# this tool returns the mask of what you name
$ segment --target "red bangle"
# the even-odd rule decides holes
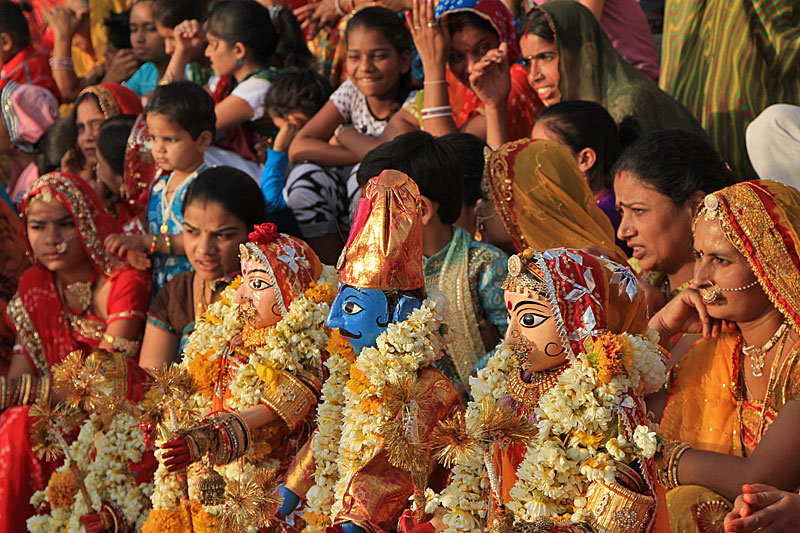
[[[156,249],[157,245],[157,238],[158,238],[157,234],[153,234],[151,245],[149,250],[148,255],[153,255]]]

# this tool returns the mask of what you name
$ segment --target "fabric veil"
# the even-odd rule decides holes
[[[141,113],[143,109],[140,98],[130,89],[116,83],[101,83],[101,84],[90,86],[82,90],[79,94],[76,100],[76,107],[89,94],[93,95],[97,100],[105,119],[124,114],[132,114],[137,115]]]
[[[508,45],[508,54],[510,63],[516,62],[520,56],[513,16],[504,3],[499,0],[440,0],[435,6],[435,15],[437,20],[454,13],[465,12],[470,12],[488,21],[496,31],[501,41]]]
[[[586,100],[596,102],[604,106],[618,123],[629,116],[635,118],[645,133],[666,129],[680,129],[697,133],[705,136],[701,126],[687,110],[625,60],[614,48],[606,33],[590,10],[574,0],[553,0],[536,8],[544,12],[555,35],[559,58],[560,81],[559,86],[563,101],[572,100]]]
[[[594,246],[615,251],[624,257],[623,252],[616,246],[614,231],[609,219],[596,205],[594,198],[569,149],[553,141],[525,139],[504,144],[487,155],[484,177],[486,187],[517,251],[528,247],[540,250],[561,246],[575,248]]]

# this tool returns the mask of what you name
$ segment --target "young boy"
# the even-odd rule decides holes
[[[47,57],[37,52],[32,44],[27,21],[19,4],[12,2],[2,1],[0,5],[0,92],[11,81],[23,84],[31,84],[40,86],[50,91],[56,99],[60,101],[60,94],[51,72]]]
[[[474,366],[504,336],[507,325],[507,313],[501,286],[506,276],[507,256],[494,246],[476,241],[467,231],[452,224],[460,217],[462,205],[462,168],[454,151],[448,143],[423,131],[416,131],[402,135],[374,149],[365,156],[357,173],[358,186],[363,188],[369,179],[385,169],[394,169],[405,173],[418,184],[422,205],[424,272],[427,291],[437,290],[445,295],[448,303],[447,314],[450,324],[454,328],[453,343],[447,348],[447,356],[436,363],[463,392]]]
[[[283,189],[289,162],[288,152],[290,144],[299,130],[327,101],[332,92],[329,81],[310,69],[291,68],[284,71],[270,87],[267,93],[265,103],[268,114],[279,131],[274,140],[273,147],[267,151],[267,158],[261,181],[261,188],[267,203],[268,213],[288,208],[283,193]]]
[[[203,154],[213,141],[216,119],[213,100],[202,87],[191,82],[176,82],[156,88],[143,112],[152,141],[151,153],[160,169],[150,187],[147,208],[147,235],[112,235],[107,238],[105,245],[110,252],[127,256],[132,265],[139,267],[147,265],[145,254],[153,258],[153,294],[176,274],[192,268],[184,253],[182,230],[183,219],[182,210],[183,198],[189,185],[205,167]]]

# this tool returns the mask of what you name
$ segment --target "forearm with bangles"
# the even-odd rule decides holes
[[[41,378],[30,374],[23,374],[18,378],[8,378],[4,376],[0,377],[0,411],[19,405],[29,405],[35,403],[41,399],[49,400],[51,392],[51,379],[48,377]]]

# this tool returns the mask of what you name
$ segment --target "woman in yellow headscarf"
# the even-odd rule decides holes
[[[669,381],[669,393],[660,428],[665,445],[657,464],[660,482],[669,490],[667,497],[672,531],[722,531],[723,519],[744,483],[761,483],[792,491],[800,485],[800,464],[796,459],[796,444],[800,436],[800,352],[800,238],[800,191],[774,181],[749,181],[730,186],[707,196],[694,222],[695,281],[652,318],[649,324],[665,339],[678,332],[704,333],[705,339],[698,342],[674,368]],[[721,333],[723,320],[729,327]]]
[[[624,253],[616,246],[613,228],[607,216],[597,207],[594,197],[573,156],[567,148],[556,142],[526,139],[507,143],[486,155],[484,185],[490,201],[481,201],[475,209],[479,231],[485,240],[511,254],[521,251],[527,247],[537,250],[559,247],[580,248],[592,246],[614,251],[623,257]]]

